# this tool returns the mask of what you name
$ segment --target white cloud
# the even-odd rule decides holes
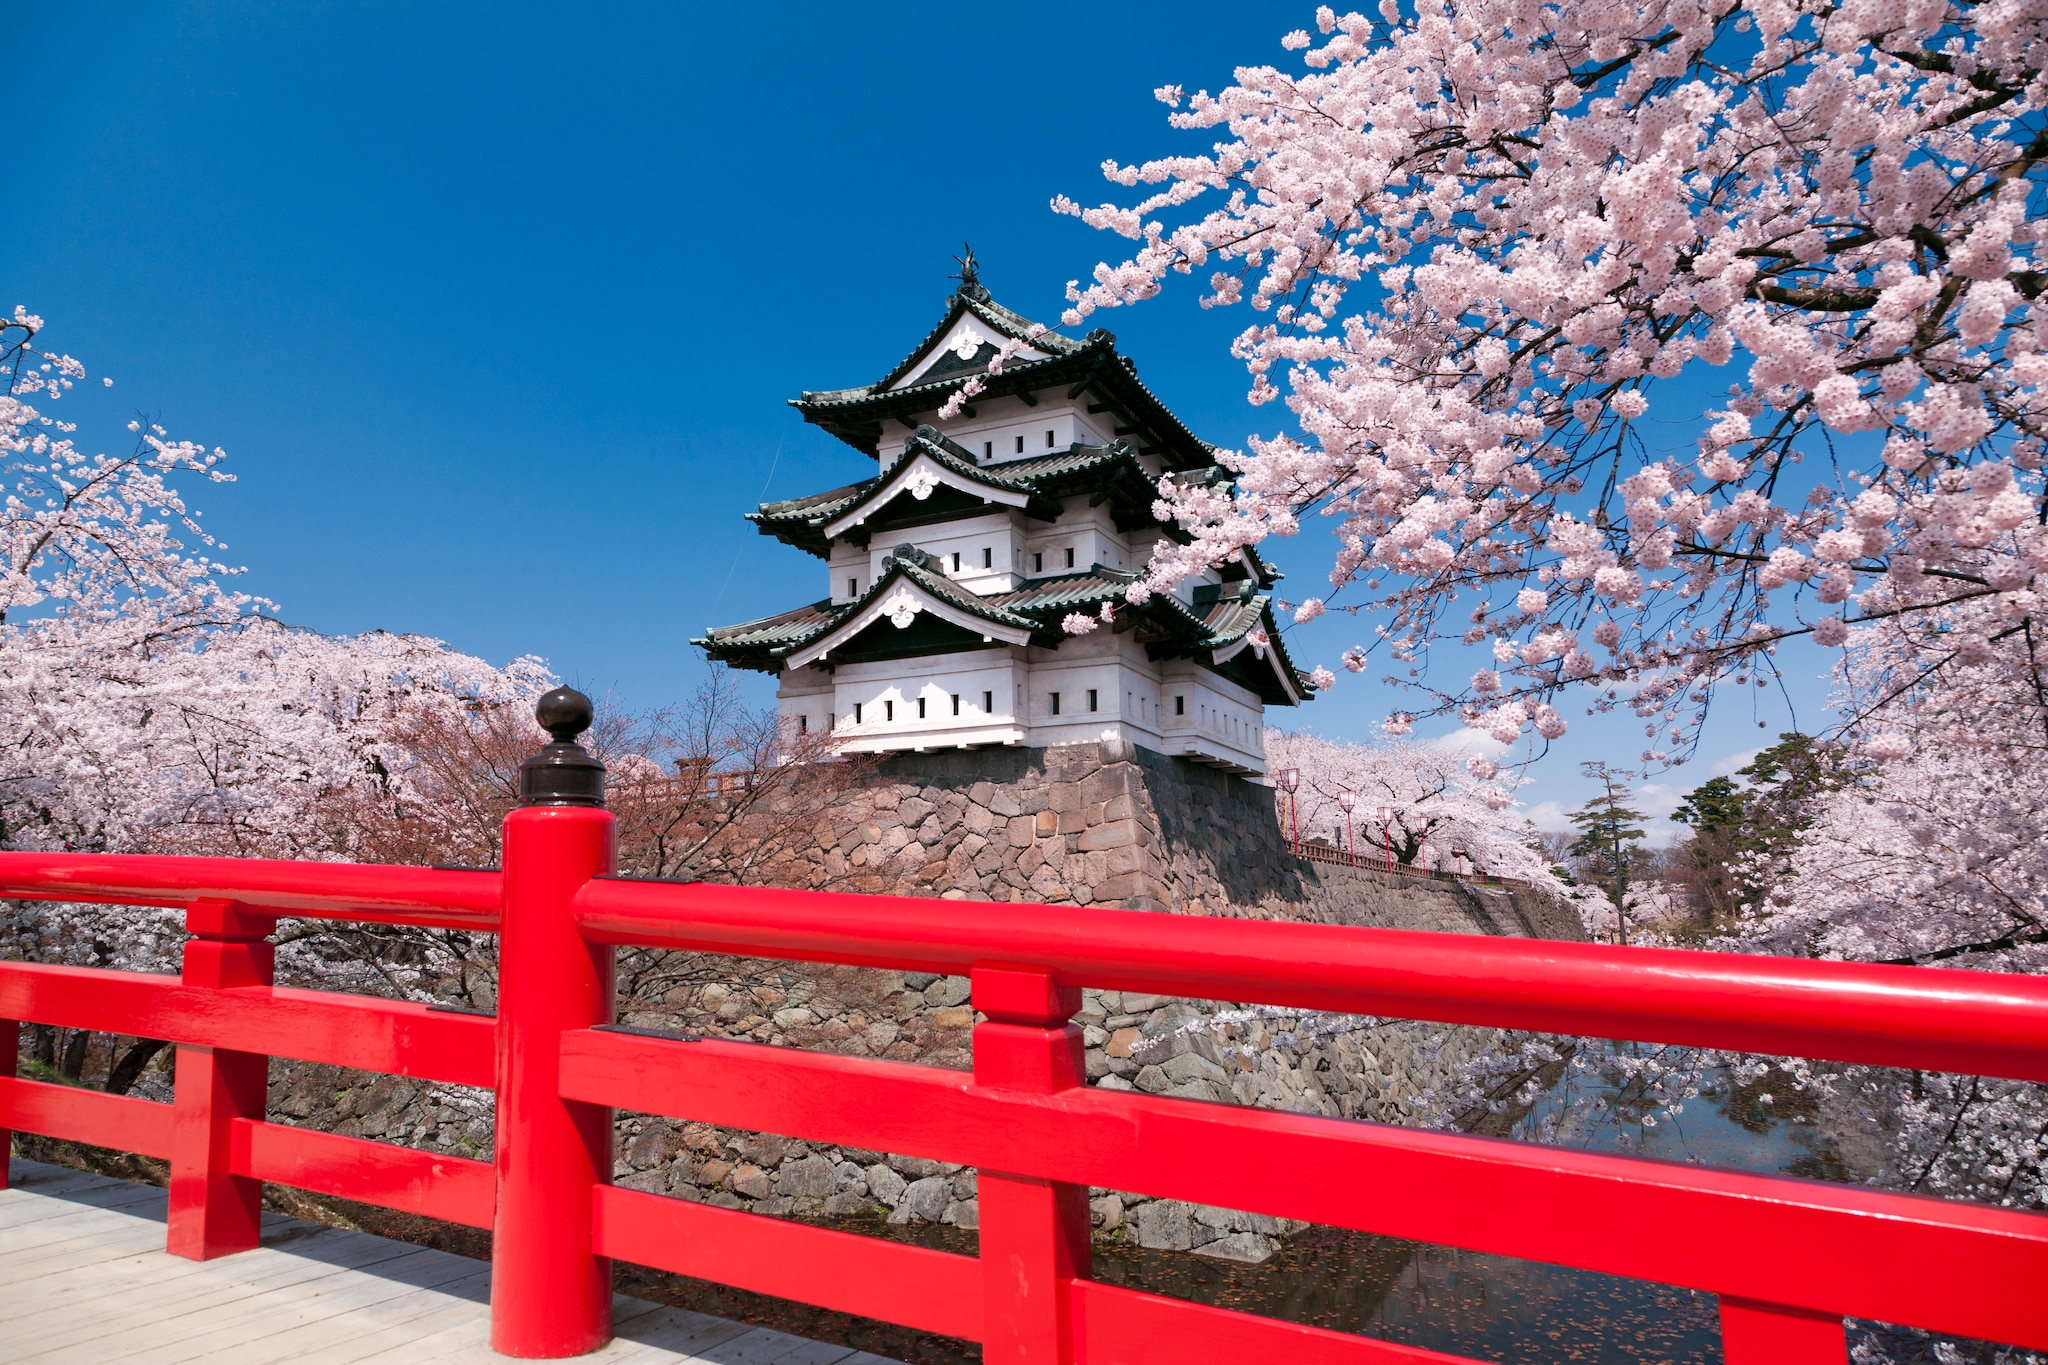
[[[1564,803],[1554,800],[1549,800],[1537,804],[1528,810],[1527,817],[1538,830],[1545,832],[1573,832],[1568,810]]]
[[[1729,777],[1734,775],[1742,768],[1746,767],[1762,752],[1762,748],[1753,748],[1748,750],[1721,758],[1714,763],[1710,771],[1713,776]]]
[[[1633,790],[1633,802],[1647,816],[1656,819],[1668,816],[1682,802],[1683,794],[1677,787],[1659,783],[1643,783]]]
[[[1505,753],[1509,747],[1486,732],[1468,727],[1461,727],[1443,735],[1427,738],[1420,742],[1441,750],[1462,755],[1479,754],[1493,759]]]

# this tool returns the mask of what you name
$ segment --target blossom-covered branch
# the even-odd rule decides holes
[[[1155,591],[1244,545],[1327,517],[1337,538],[1330,597],[1304,607],[1353,610],[1371,630],[1344,659],[1357,672],[1380,650],[1418,677],[1435,642],[1491,648],[1496,664],[1457,684],[1419,682],[1435,712],[1453,711],[1499,736],[1563,733],[1558,695],[1581,684],[1594,706],[1630,705],[1646,722],[1646,762],[1688,747],[1715,686],[1761,679],[1776,644],[1799,634],[1834,647],[1862,620],[1896,621],[1940,667],[1980,663],[2040,610],[2036,578],[2048,565],[2040,472],[2048,349],[2039,248],[2048,162],[2043,14],[2021,0],[1967,6],[1878,0],[1614,0],[1536,8],[1511,0],[1383,0],[1377,16],[1317,11],[1319,35],[1289,34],[1307,70],[1244,67],[1220,94],[1161,90],[1177,128],[1220,135],[1208,152],[1104,168],[1118,185],[1149,188],[1132,203],[1054,207],[1139,243],[1130,258],[1070,287],[1068,322],[1156,295],[1172,274],[1205,274],[1208,306],[1244,304],[1263,316],[1236,337],[1257,404],[1284,397],[1300,430],[1251,441],[1231,490],[1168,487],[1164,504],[1194,539],[1155,558],[1145,588]],[[1704,413],[1698,380],[1734,364],[1726,398]]]

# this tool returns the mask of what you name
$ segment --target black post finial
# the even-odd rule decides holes
[[[521,764],[518,785],[519,805],[560,805],[603,806],[605,767],[575,741],[592,723],[594,712],[589,697],[569,687],[559,687],[540,697],[535,709],[536,719],[554,740]]]

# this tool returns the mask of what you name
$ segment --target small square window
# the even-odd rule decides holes
[[[1075,550],[1070,547],[1065,550],[1065,567],[1071,568],[1075,567]]]
[[[984,547],[982,559],[984,569],[992,569],[993,562],[992,551],[991,547]]]
[[[1053,430],[1047,430],[1045,433],[1045,444],[1048,449],[1053,448],[1055,443],[1055,434]]]
[[[1024,452],[1025,444],[1025,439],[1022,435],[1018,435],[1015,439],[1015,452],[1020,454]]]
[[[1098,710],[1098,689],[1087,689],[1087,703],[1089,712],[1094,712]]]
[[[951,711],[954,716],[960,715],[960,696],[957,694],[951,694]]]
[[[993,714],[993,696],[992,691],[984,691],[983,696],[983,709],[986,714]]]
[[[1177,694],[1174,698],[1174,713],[1177,715],[1185,715],[1184,697]]]
[[[1060,714],[1060,695],[1057,691],[1050,694],[1050,714],[1056,715]]]
[[[893,722],[893,709],[894,711],[893,699],[885,700],[885,722]]]

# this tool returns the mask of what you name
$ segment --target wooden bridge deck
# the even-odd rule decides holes
[[[204,1360],[208,1365],[337,1364],[344,1362],[500,1362],[488,1346],[488,1265],[470,1258],[266,1213],[261,1248],[201,1264],[165,1253],[164,1190],[15,1159],[10,1189],[0,1193],[0,1354],[9,1364],[120,1361],[127,1365],[161,1365]],[[619,1365],[890,1365],[879,1356],[621,1296],[615,1304],[616,1339],[584,1360]]]

